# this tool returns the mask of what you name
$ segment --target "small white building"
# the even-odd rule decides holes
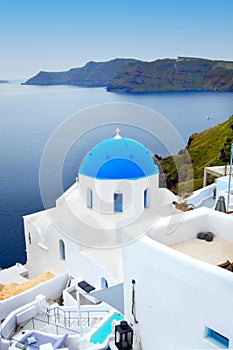
[[[107,139],[96,146],[88,153],[80,167],[78,175],[78,181],[56,201],[56,207],[37,213],[25,216],[24,221],[27,256],[30,278],[49,270],[59,274],[67,270],[74,276],[83,276],[98,289],[105,285],[111,286],[122,281],[122,255],[121,246],[126,243],[122,234],[122,228],[136,222],[142,222],[150,218],[154,218],[171,210],[171,203],[176,197],[167,190],[158,188],[159,178],[158,166],[154,164],[151,152],[142,144],[134,140],[121,137],[118,132],[114,138]]]
[[[25,235],[29,273],[31,278],[49,270],[58,274],[68,271],[73,277],[81,277],[96,288],[93,295],[110,287],[124,283],[124,312],[131,325],[138,329],[143,350],[204,349],[217,349],[233,347],[233,329],[231,323],[233,308],[233,274],[217,266],[227,260],[233,261],[233,237],[232,233],[233,217],[207,208],[196,209],[185,213],[175,209],[172,202],[177,199],[175,195],[166,189],[158,187],[159,179],[158,167],[154,163],[151,153],[145,146],[134,140],[121,137],[118,131],[116,136],[100,143],[91,150],[85,158],[79,170],[78,181],[57,200],[55,208],[24,216]],[[214,232],[214,238],[212,242],[195,238],[198,232]]]

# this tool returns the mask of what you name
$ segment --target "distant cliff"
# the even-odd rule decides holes
[[[193,58],[178,58],[176,59],[163,59],[152,62],[145,62],[135,63],[121,68],[111,82],[107,87],[107,91],[138,92],[169,91],[233,91],[233,62],[219,61],[213,61],[205,59]]]
[[[177,59],[161,59],[151,62],[147,62],[131,59],[116,59],[105,62],[90,62],[81,68],[73,68],[68,71],[62,72],[41,72],[24,83],[28,85],[72,85],[90,87],[106,87],[108,91],[123,92],[143,92],[170,91],[233,91],[233,62],[223,61],[214,61],[206,59],[178,57]]]
[[[72,85],[88,87],[106,87],[110,82],[119,70],[123,66],[127,67],[127,64],[134,62],[136,60],[130,59],[115,59],[110,61],[104,62],[88,62],[84,67],[80,68],[73,68],[68,71],[62,72],[47,72],[41,71],[35,76],[28,80],[22,84],[29,85]]]
[[[9,81],[5,80],[0,80],[0,83],[9,83]]]

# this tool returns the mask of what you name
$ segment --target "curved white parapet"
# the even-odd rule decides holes
[[[201,206],[204,201],[212,197],[213,197],[213,193],[215,188],[216,188],[216,184],[215,183],[204,187],[200,189],[195,191],[191,196],[186,199],[188,203],[190,203],[197,207]]]

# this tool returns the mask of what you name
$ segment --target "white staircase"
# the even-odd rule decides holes
[[[58,307],[51,308],[48,313],[48,318],[49,324],[54,325],[60,326],[74,331],[80,333],[80,329],[79,316],[77,309],[71,309],[67,307],[60,307],[56,306]],[[106,310],[81,310],[81,317],[82,329],[84,333],[88,332],[99,323],[108,311]]]

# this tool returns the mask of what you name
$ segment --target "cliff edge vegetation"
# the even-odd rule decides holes
[[[228,165],[230,160],[231,146],[233,142],[233,115],[226,121],[202,132],[196,133],[190,136],[186,149],[180,151],[178,155],[172,156],[165,158],[159,159],[159,164],[164,176],[162,180],[166,182],[166,186],[175,193],[179,193],[180,194],[201,188],[203,184],[204,168],[209,166]],[[215,179],[210,177],[210,182]],[[178,177],[178,172],[179,174],[179,180]]]

